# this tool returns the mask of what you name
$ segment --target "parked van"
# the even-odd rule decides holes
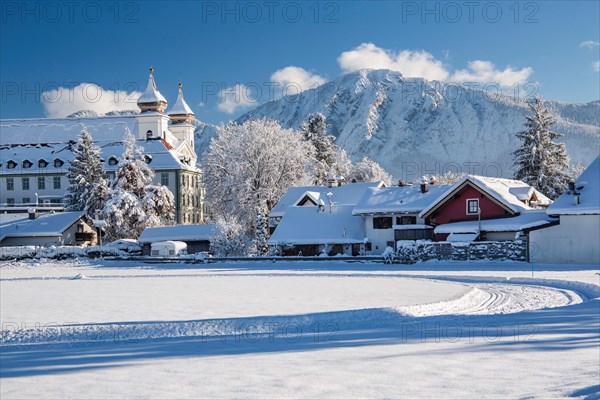
[[[162,241],[160,242],[156,242],[151,244],[151,256],[160,256],[162,257],[175,256],[187,254],[187,245],[185,242],[177,241]]]

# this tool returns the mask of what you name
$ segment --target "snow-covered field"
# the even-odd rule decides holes
[[[427,263],[410,266],[339,262],[237,262],[214,264],[151,264],[103,261],[31,261],[0,264],[0,320],[2,327],[0,363],[1,399],[26,398],[547,398],[574,397],[591,399],[600,397],[600,273],[597,266],[562,266],[534,265],[533,277],[529,263]]]

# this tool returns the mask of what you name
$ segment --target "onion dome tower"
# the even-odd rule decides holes
[[[187,141],[192,149],[194,146],[194,136],[195,126],[191,123],[194,121],[195,115],[184,99],[182,88],[182,84],[180,81],[179,86],[179,91],[177,100],[169,110],[168,114],[171,121],[170,130],[177,139],[181,141]]]
[[[175,103],[169,110],[168,114],[173,124],[187,123],[191,123],[195,116],[193,112],[186,102],[183,96],[182,88],[182,84],[180,81],[179,86],[179,90],[178,97]]]
[[[146,89],[138,99],[137,104],[140,109],[141,109],[142,113],[147,112],[157,112],[163,114],[167,106],[167,101],[158,90],[154,78],[153,73],[153,69],[151,66],[149,70],[150,71],[148,84]]]
[[[153,75],[153,69],[151,66],[147,88],[140,96],[137,101],[137,105],[141,109],[141,113],[137,116],[138,126],[138,139],[142,140],[145,139],[168,139],[168,128],[169,118],[165,113],[168,104],[166,100],[158,90]]]

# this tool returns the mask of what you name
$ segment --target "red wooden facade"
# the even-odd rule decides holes
[[[468,213],[468,200],[478,200],[477,204],[481,212],[481,219],[498,218],[515,214],[499,204],[499,202],[493,199],[487,194],[475,186],[467,182],[466,186],[442,200],[436,208],[425,218],[425,222],[430,225],[435,226],[447,223],[463,221],[470,221],[479,219],[477,213]],[[435,241],[441,241],[446,240],[448,234],[435,234]]]

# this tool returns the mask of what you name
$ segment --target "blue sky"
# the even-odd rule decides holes
[[[111,108],[132,107],[125,94],[146,86],[148,66],[153,66],[159,90],[172,104],[176,98],[178,81],[183,81],[186,99],[199,119],[213,123],[235,118],[256,105],[272,99],[268,88],[277,87],[273,96],[281,95],[282,86],[290,93],[331,80],[345,72],[364,67],[397,69],[407,75],[448,81],[473,82],[483,86],[494,82],[504,88],[534,84],[544,98],[573,102],[587,102],[599,99],[600,8],[598,1],[476,2],[211,2],[26,2],[2,1],[0,76],[2,91],[0,118],[59,116],[83,107],[106,113]],[[46,101],[39,100],[47,90]]]

